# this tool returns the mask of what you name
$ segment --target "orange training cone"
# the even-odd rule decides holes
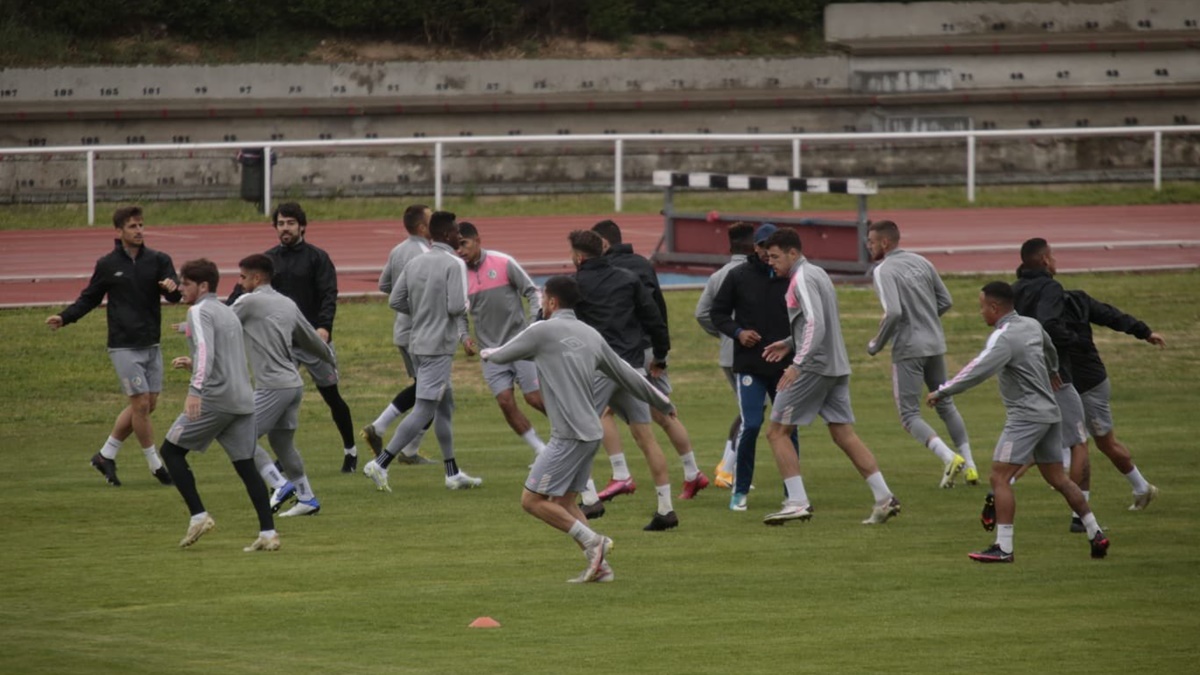
[[[501,627],[501,624],[492,618],[487,616],[483,616],[476,619],[469,624],[469,628],[497,628]]]

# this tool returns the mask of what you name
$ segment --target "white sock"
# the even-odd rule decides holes
[[[997,534],[996,543],[1004,553],[1013,553],[1013,530],[1014,526],[1011,524],[997,524]]]
[[[964,443],[958,446],[958,452],[964,458],[967,468],[975,469],[977,467],[973,458],[972,451],[969,443]]]
[[[695,480],[699,474],[699,470],[694,453],[695,452],[690,451],[684,455],[680,456],[683,465],[685,480],[690,481]]]
[[[1124,475],[1131,485],[1135,494],[1144,494],[1149,491],[1150,487],[1149,483],[1145,480],[1136,466],[1130,472]]]
[[[671,487],[669,483],[665,485],[660,485],[655,487],[658,504],[657,512],[663,516],[673,511],[671,495]]]
[[[892,495],[881,472],[877,471],[866,478],[866,482],[873,494],[876,504],[882,504],[887,502],[892,496]]]
[[[933,437],[926,446],[945,464],[953,460],[955,452],[938,437]]]
[[[259,536],[265,538],[269,538],[277,536],[276,530],[273,529],[269,530],[264,530],[260,531]]]
[[[269,488],[274,489],[280,488],[288,482],[272,462],[259,470],[260,474]]]
[[[1081,490],[1085,500],[1090,502],[1090,490]],[[1079,518],[1079,514],[1072,510],[1072,518]]]
[[[585,488],[581,495],[581,500],[584,505],[590,506],[598,502],[599,500],[594,480],[589,477]]]
[[[344,454],[353,457],[357,457],[357,450],[356,446],[352,446],[348,448],[344,448]]]
[[[427,431],[426,429],[422,429],[410,443],[401,450],[401,454],[410,457],[417,455],[419,451],[422,440]]]
[[[522,439],[531,447],[536,454],[540,454],[545,449],[545,445],[539,437],[535,429],[531,427],[528,431],[521,435]]]
[[[787,494],[787,503],[797,505],[809,505],[809,500],[801,476],[798,475],[784,480],[785,490]]]
[[[385,435],[389,427],[402,413],[392,404],[389,404],[386,408],[372,424],[376,432],[381,436]]]
[[[163,463],[158,453],[156,446],[152,444],[152,445],[143,449],[143,453],[147,462],[150,471],[153,473],[163,467]]]
[[[594,542],[598,534],[591,529],[581,521],[575,520],[568,532],[569,535],[582,545],[587,546]]]
[[[613,480],[629,480],[631,476],[625,457],[624,453],[618,453],[609,457],[612,468],[612,476]]]
[[[722,462],[724,471],[732,474],[736,465],[736,451],[732,442],[726,441]]]
[[[1094,513],[1090,513],[1087,515],[1082,517],[1082,521],[1086,528],[1089,539],[1093,538],[1096,533],[1100,531],[1100,528],[1094,515]]]
[[[122,445],[122,441],[118,440],[110,435],[102,447],[99,452],[104,458],[111,460],[115,460]]]
[[[309,501],[315,498],[315,495],[312,490],[308,479],[306,475],[302,475],[298,479],[294,481],[297,491],[297,496],[299,500]]]
[[[190,517],[190,524],[198,524],[204,521],[208,516],[207,510]]]

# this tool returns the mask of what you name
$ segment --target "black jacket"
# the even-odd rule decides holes
[[[618,355],[633,367],[644,367],[645,351],[642,338],[648,334],[656,362],[664,360],[670,349],[670,341],[666,325],[648,290],[635,275],[612,265],[608,258],[586,259],[579,267],[575,276],[582,292],[582,300],[576,308],[576,317],[597,330]]]
[[[1080,341],[1068,348],[1072,375],[1076,388],[1082,393],[1102,384],[1108,376],[1093,339],[1091,324],[1105,326],[1115,331],[1123,332],[1142,340],[1148,339],[1152,332],[1146,324],[1110,305],[1096,300],[1081,290],[1066,291],[1065,310],[1064,314],[1068,327],[1080,337]]]
[[[734,339],[733,372],[777,377],[791,362],[785,359],[778,363],[767,363],[761,354],[768,344],[791,337],[791,327],[786,304],[786,295],[790,278],[775,276],[771,267],[752,254],[745,263],[729,271],[713,300],[710,318],[715,327],[724,334]],[[738,332],[744,329],[753,329],[763,337],[759,344],[749,348],[745,347],[737,340]]]
[[[64,326],[74,323],[100,304],[107,294],[108,349],[147,348],[159,343],[161,335],[161,305],[160,296],[176,304],[182,298],[179,291],[167,293],[158,286],[159,281],[167,279],[179,282],[172,260],[167,254],[143,246],[136,258],[130,258],[117,238],[113,251],[97,260],[91,280],[75,302],[60,313]]]
[[[274,262],[273,286],[277,291],[293,300],[304,316],[314,328],[323,328],[332,335],[338,295],[336,269],[327,253],[323,250],[304,241],[289,247],[279,245],[265,252]],[[232,304],[244,291],[239,283],[227,299],[227,304]]]
[[[667,308],[657,275],[652,263],[647,258],[634,253],[632,245],[623,243],[610,246],[604,255],[614,266],[629,271],[636,275],[648,289],[654,302],[658,308],[665,324],[669,325]]]
[[[1069,327],[1064,317],[1065,307],[1065,290],[1045,269],[1031,270],[1021,266],[1017,271],[1018,280],[1012,285],[1015,296],[1014,308],[1019,315],[1037,319],[1051,339],[1058,354],[1060,364],[1059,375],[1064,383],[1071,383],[1070,348],[1080,344],[1080,336]]]

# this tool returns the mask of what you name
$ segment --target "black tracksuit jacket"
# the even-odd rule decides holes
[[[744,264],[729,270],[714,299],[710,313],[710,319],[718,330],[734,339],[733,372],[776,377],[791,363],[787,358],[778,363],[767,363],[762,356],[763,349],[770,344],[791,337],[791,326],[785,301],[790,278],[775,276],[771,267],[754,254],[750,254]],[[737,339],[738,331],[751,329],[758,332],[763,339],[756,346],[746,348]]]
[[[304,316],[314,328],[323,328],[332,335],[338,295],[336,268],[325,251],[304,241],[297,244],[289,247],[279,245],[265,252],[274,262],[273,286],[277,291],[293,300]],[[229,305],[244,292],[239,283],[226,301]]]
[[[1067,349],[1070,359],[1073,382],[1080,393],[1086,392],[1103,383],[1108,376],[1106,369],[1093,340],[1092,324],[1108,327],[1114,331],[1123,332],[1142,340],[1148,339],[1152,332],[1146,324],[1110,305],[1096,300],[1081,290],[1067,291],[1064,316],[1068,327],[1081,339]]]
[[[583,299],[575,311],[578,318],[597,330],[622,359],[634,367],[644,367],[643,337],[648,334],[655,361],[665,360],[671,346],[666,324],[648,289],[639,278],[630,272],[615,266],[605,257],[586,259],[578,268],[575,277],[580,287]]]

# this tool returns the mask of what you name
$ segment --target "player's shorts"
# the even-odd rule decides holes
[[[203,411],[203,405],[201,415],[195,420],[189,419],[186,414],[181,414],[172,425],[166,436],[167,440],[178,446],[191,451],[204,452],[214,439],[225,449],[231,461],[249,460],[253,457],[256,445],[255,426],[255,416],[252,412],[243,414],[208,411]]]
[[[305,387],[301,387],[278,389],[255,389],[254,395],[256,438],[261,437],[271,431],[276,430],[294,430],[298,428],[298,415]]]
[[[593,460],[601,441],[583,441],[572,439],[563,439],[552,436],[544,449],[535,459],[524,487],[531,492],[552,497],[562,496],[568,493],[580,493],[585,489],[592,471]]]
[[[1073,385],[1068,383],[1053,393],[1061,411],[1062,421],[1061,437],[1065,447],[1069,447],[1086,442],[1088,436],[1086,432],[1083,403],[1078,392]]]
[[[336,365],[336,354],[333,344],[329,342],[328,347],[334,355],[335,364],[327,363],[319,359],[316,355],[299,348],[294,348],[293,352],[297,363],[305,368],[317,387],[324,387],[338,384],[339,380],[338,371]]]
[[[161,351],[157,344],[151,347],[138,349],[109,349],[108,353],[126,396],[133,396],[148,393],[160,393],[162,389],[163,371]]]
[[[539,382],[534,362],[527,360],[522,360],[504,364],[497,364],[486,361],[481,361],[483,375],[494,397],[504,391],[514,389],[514,382],[525,395],[539,390]]]
[[[737,381],[738,377],[734,372],[732,367],[726,367],[722,366],[721,369],[735,396],[737,395],[738,389]]]
[[[1014,421],[1006,421],[1005,425],[995,448],[992,461],[1021,465],[1033,462],[1040,464],[1062,463],[1062,422],[1045,423]]]
[[[654,377],[656,376],[647,375],[647,381],[660,392],[669,397],[669,395],[673,392],[668,373],[665,369],[660,376]]]
[[[439,401],[451,387],[451,377],[453,362],[453,355],[412,355],[413,360],[416,367],[416,399]]]
[[[808,426],[818,414],[827,424],[838,423],[850,424],[854,422],[849,389],[849,376],[827,376],[809,373],[803,373],[785,390],[778,391],[772,406],[771,421],[790,426]]]
[[[1079,393],[1082,402],[1086,427],[1093,437],[1104,436],[1113,430],[1112,414],[1110,405],[1111,391],[1110,380],[1106,379],[1101,383],[1086,392]]]
[[[410,355],[406,346],[396,345],[404,364],[406,373],[411,378],[415,378],[416,374],[416,369],[411,355]]]
[[[610,407],[626,424],[647,424],[651,422],[650,405],[628,392],[616,382],[606,376],[598,375],[593,382],[593,394],[598,414],[603,412],[606,407]]]

